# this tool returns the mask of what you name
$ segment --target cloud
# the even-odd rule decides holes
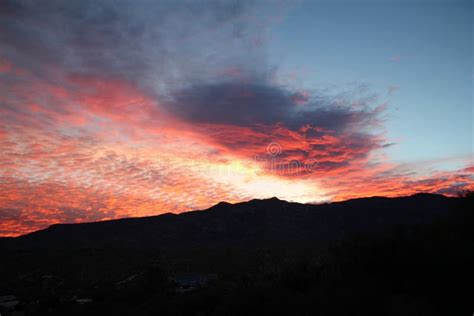
[[[340,172],[340,177],[337,176],[338,172],[335,173],[336,176],[323,179],[324,186],[332,189],[328,194],[332,195],[334,200],[345,200],[345,199],[371,196],[399,196],[408,195],[416,193],[425,192],[455,196],[462,190],[474,190],[474,176],[469,171],[472,167],[467,167],[462,169],[451,171],[432,171],[426,172],[401,165],[395,164],[386,161],[382,161],[378,163],[366,165],[354,170],[348,170]]]
[[[343,164],[353,163],[357,159],[363,159],[372,151],[384,146],[384,141],[381,135],[380,107],[373,107],[363,96],[359,96],[354,93],[347,96],[335,98],[317,91],[313,92],[312,97],[308,96],[304,108],[300,107],[298,100],[294,99],[295,92],[283,87],[262,83],[223,83],[210,85],[198,85],[176,93],[167,107],[171,114],[197,127],[214,145],[238,155],[249,158],[265,154],[267,145],[272,142],[278,143],[283,149],[281,158],[300,160],[311,158],[319,159],[321,168],[331,169]],[[355,103],[354,98],[359,98]]]
[[[254,45],[255,41],[263,41],[264,34],[273,21],[288,5],[272,1],[272,6],[266,6],[266,2],[234,1],[207,1],[198,3],[193,1],[111,1],[86,1],[72,2],[50,1],[40,4],[34,1],[3,1],[0,26],[2,30],[0,37],[2,44],[0,52],[3,57],[39,75],[47,68],[49,80],[57,67],[61,68],[57,76],[67,73],[113,78],[134,82],[142,88],[158,94],[175,86],[182,86],[183,82],[200,82],[213,80],[216,75],[228,69],[238,69],[241,77],[250,76],[254,77],[265,76],[267,71],[262,48]]]
[[[256,79],[252,84],[240,83],[221,83],[209,85],[197,85],[187,89],[176,92],[169,106],[170,112],[188,121],[199,123],[213,123],[228,124],[240,126],[251,126],[259,124],[281,124],[292,129],[297,129],[306,125],[310,125],[337,131],[357,125],[368,124],[376,120],[375,113],[365,104],[356,109],[352,109],[349,104],[343,104],[348,100],[335,100],[322,94],[315,95],[312,99],[308,97],[305,108],[297,107],[298,101],[294,99],[295,92],[284,88],[266,83],[258,83]]]
[[[455,172],[419,176],[416,172],[388,162],[382,150],[392,142],[385,135],[383,114],[386,106],[365,84],[346,89],[302,89],[281,84],[276,78],[277,66],[270,64],[266,56],[266,41],[273,26],[284,18],[292,4],[283,2],[211,1],[202,2],[110,1],[7,1],[0,3],[0,166],[0,235],[18,235],[59,222],[78,222],[175,212],[207,207],[221,200],[235,201],[275,196],[296,201],[335,200],[374,194],[393,195],[426,191],[452,194],[458,189],[473,187],[471,167]],[[290,162],[300,162],[297,169],[281,172]]]

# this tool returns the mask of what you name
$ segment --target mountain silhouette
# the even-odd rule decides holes
[[[394,198],[372,197],[317,205],[293,203],[274,198],[233,204],[221,202],[205,210],[184,213],[76,224],[59,224],[21,237],[0,239],[0,314],[5,315],[186,315],[408,315],[464,315],[472,311],[472,294],[466,290],[474,281],[472,270],[474,249],[472,194],[457,198],[428,194]]]
[[[38,248],[57,248],[86,247],[90,248],[109,247],[157,248],[232,245],[240,246],[255,245],[290,244],[294,243],[326,246],[342,238],[361,233],[367,234],[384,232],[402,226],[412,226],[429,223],[438,217],[447,215],[459,199],[432,194],[417,194],[411,196],[394,198],[378,197],[363,198],[324,204],[304,204],[288,202],[274,198],[260,200],[256,199],[234,204],[223,202],[204,210],[176,214],[168,213],[156,216],[136,218],[128,218],[90,223],[68,224],[56,224],[45,229],[12,239],[5,239],[3,243],[13,247]]]

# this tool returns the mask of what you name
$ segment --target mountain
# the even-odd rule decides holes
[[[81,224],[59,224],[21,237],[0,239],[0,314],[5,315],[252,315],[260,314],[289,315],[463,315],[473,311],[472,293],[464,290],[473,284],[474,244],[472,194],[462,198],[451,198],[438,195],[418,194],[413,196],[393,198],[373,197],[319,205],[291,203],[274,198],[233,204],[222,202],[206,210],[141,218],[133,218]]]
[[[439,216],[445,216],[458,203],[458,199],[432,194],[417,194],[412,196],[392,198],[378,197],[364,198],[318,205],[292,203],[275,198],[260,200],[255,199],[245,202],[233,204],[222,202],[206,210],[186,212],[178,215],[169,213],[157,216],[114,220],[90,223],[52,225],[47,229],[4,241],[9,247],[32,248],[59,248],[82,247],[90,248],[111,247],[125,247],[155,249],[171,247],[215,246],[224,245],[246,246],[251,245],[289,245],[294,243],[325,246],[350,235],[380,233],[402,226],[412,226],[429,223]]]

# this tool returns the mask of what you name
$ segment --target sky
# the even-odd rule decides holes
[[[399,196],[425,192],[454,195],[463,190],[474,189],[473,123],[473,5],[472,1],[144,1],[6,1],[0,3],[0,236],[17,236],[58,223],[86,222],[203,209],[222,201],[234,202],[273,197],[304,203],[318,203],[370,196]]]

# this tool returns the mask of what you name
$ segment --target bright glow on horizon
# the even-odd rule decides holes
[[[15,236],[43,228],[54,223],[94,221],[133,216],[143,216],[207,208],[221,201],[233,202],[272,197],[304,203],[341,200],[374,195],[396,196],[424,192],[454,195],[461,190],[474,189],[472,149],[472,80],[469,41],[470,32],[469,5],[423,7],[423,13],[414,20],[410,13],[420,8],[401,6],[394,10],[368,4],[353,7],[331,6],[310,1],[300,6],[283,2],[227,3],[217,6],[204,2],[198,7],[186,7],[186,3],[125,1],[118,5],[100,1],[100,6],[83,1],[64,4],[69,10],[59,9],[57,1],[38,4],[27,1],[18,6],[7,4],[0,14],[1,37],[0,54],[0,236]],[[420,23],[426,26],[416,34],[410,31]],[[368,16],[380,19],[363,19],[367,24],[359,25],[360,18]],[[447,16],[440,24],[439,15]],[[118,20],[110,24],[111,15]]]

